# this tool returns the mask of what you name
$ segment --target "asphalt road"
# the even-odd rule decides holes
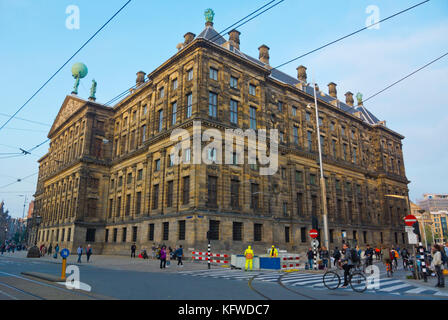
[[[294,279],[302,279],[302,283],[320,283],[319,276],[313,275],[248,272],[221,269],[208,271],[204,265],[204,271],[173,272],[169,273],[155,272],[122,271],[89,265],[79,265],[80,280],[83,284],[91,287],[91,292],[67,289],[64,285],[23,276],[21,272],[38,272],[56,275],[60,274],[61,265],[34,259],[19,259],[7,257],[0,257],[0,300],[28,300],[59,299],[63,300],[88,299],[176,300],[329,300],[351,299],[356,300],[399,300],[403,299],[432,300],[448,299],[448,297],[431,294],[391,294],[391,292],[374,292],[356,293],[349,289],[330,291],[324,288],[317,289],[312,286],[303,285]],[[310,280],[303,281],[304,277],[311,277]],[[221,272],[224,276],[215,276]],[[423,291],[418,289],[414,292]]]

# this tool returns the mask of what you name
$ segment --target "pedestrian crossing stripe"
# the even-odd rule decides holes
[[[200,277],[204,277],[239,280],[248,280],[254,278],[253,281],[272,282],[278,282],[281,276],[281,283],[296,287],[303,286],[326,290],[323,281],[323,274],[295,273],[282,276],[282,274],[275,272],[262,272],[264,271],[247,272],[239,270],[227,270],[187,271],[180,272],[180,274]],[[448,297],[448,293],[426,287],[417,286],[397,279],[384,277],[386,273],[382,273],[379,282],[379,289],[367,289],[366,292],[372,293],[376,293],[380,292],[384,293],[397,295],[408,294],[424,294]],[[334,280],[327,283],[330,285],[337,284],[339,280]],[[353,290],[349,287],[347,288],[339,288],[345,291],[349,291]],[[341,275],[341,285],[343,281],[343,277]],[[370,280],[367,275],[367,280]]]

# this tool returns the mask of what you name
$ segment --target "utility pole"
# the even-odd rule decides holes
[[[327,206],[326,195],[326,187],[324,175],[323,171],[322,150],[320,133],[319,116],[317,101],[316,84],[313,79],[314,92],[315,106],[316,120],[317,132],[317,136],[319,156],[320,174],[321,196],[322,210],[323,216],[324,238],[324,245],[328,251],[329,249],[329,241],[328,218]]]

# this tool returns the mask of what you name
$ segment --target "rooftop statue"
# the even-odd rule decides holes
[[[92,83],[92,85],[90,91],[90,96],[89,98],[94,100],[96,99],[95,95],[96,93],[97,83],[93,78]]]
[[[206,20],[206,22],[213,22],[215,14],[213,10],[209,8],[210,9],[207,9],[204,13]]]

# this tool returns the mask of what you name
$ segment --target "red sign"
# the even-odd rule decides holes
[[[416,221],[417,223],[417,218],[413,215],[409,215],[407,216],[406,216],[404,220],[406,225],[410,227],[414,225],[415,223]]]
[[[318,231],[314,229],[310,230],[309,233],[310,237],[314,239],[318,237]]]

